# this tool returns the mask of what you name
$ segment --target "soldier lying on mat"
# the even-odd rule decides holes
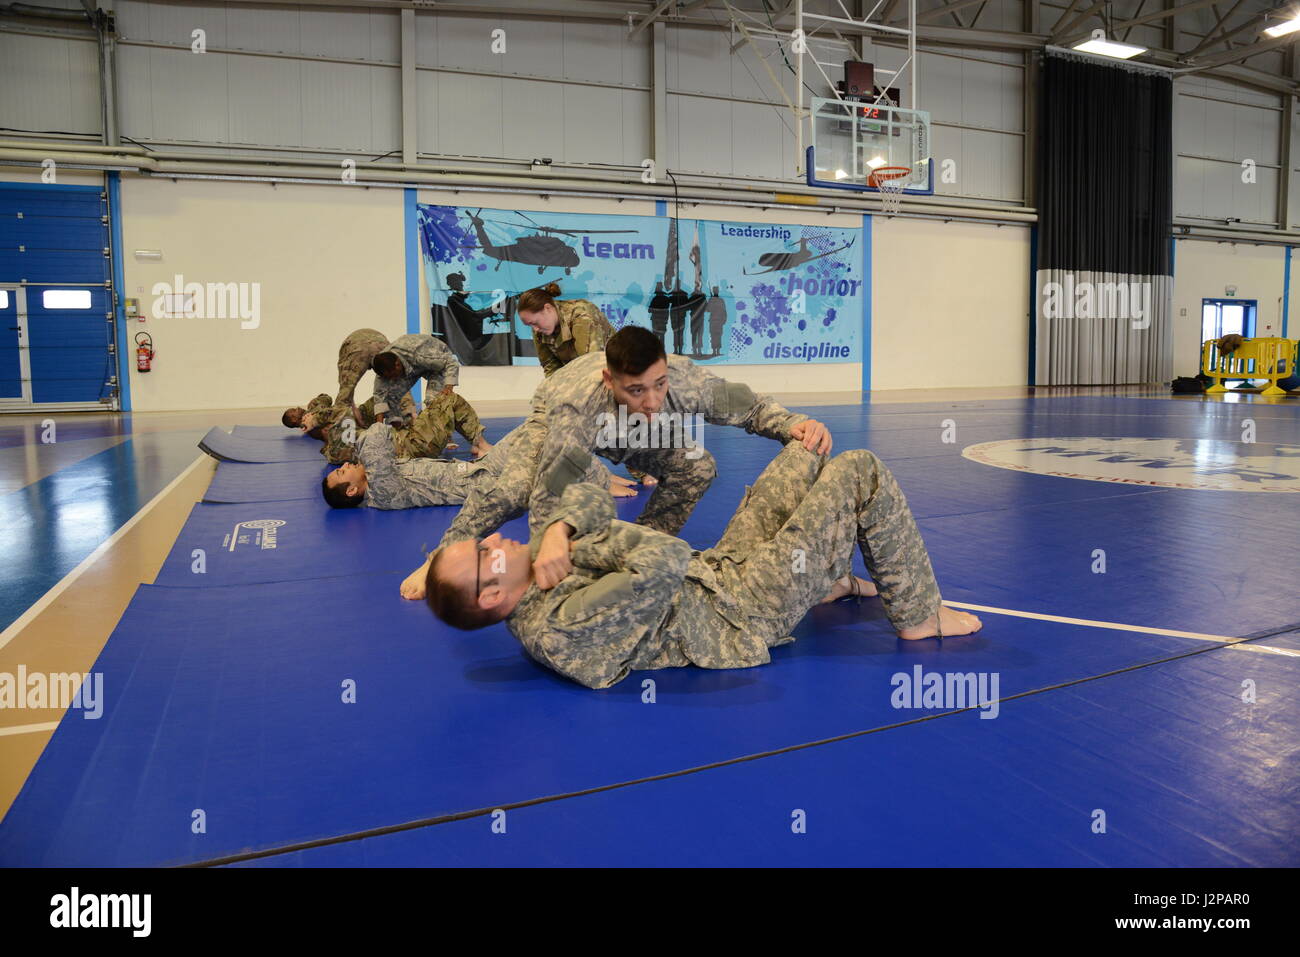
[[[486,455],[493,447],[486,439],[485,430],[471,405],[457,393],[437,396],[418,416],[409,394],[402,397],[402,411],[411,415],[410,424],[394,437],[401,457],[437,457],[444,448],[456,449],[457,445],[449,442],[455,430],[470,442],[471,450],[477,458]],[[322,424],[308,434],[324,440],[322,453],[332,465],[356,461],[355,444],[360,433],[381,419],[377,400],[373,398],[355,409],[338,414],[336,405],[331,411],[332,418],[323,419]]]
[[[293,407],[286,409],[282,415],[282,424],[287,428],[307,432],[318,424],[322,416],[328,413],[334,403],[332,398],[325,394],[320,394],[310,401],[306,407]]]
[[[334,508],[366,507],[392,509],[461,504],[476,485],[496,483],[521,426],[508,433],[484,455],[472,462],[418,454],[428,450],[412,444],[421,430],[417,421],[410,429],[398,431],[384,423],[374,423],[361,436],[355,447],[357,461],[344,464],[327,475],[322,482],[322,492],[326,502]],[[612,482],[608,470],[600,465],[586,477],[603,485]],[[422,581],[428,562],[418,570]]]
[[[692,665],[707,668],[740,668],[768,663],[770,648],[792,641],[791,631],[812,605],[848,596],[877,594],[875,585],[852,574],[852,550],[856,541],[898,636],[908,639],[969,634],[982,627],[978,617],[943,606],[925,547],[903,495],[890,471],[869,450],[850,450],[827,460],[792,440],[750,488],[715,548],[694,552],[686,542],[650,528],[616,520],[612,500],[603,488],[581,483],[567,486],[549,523],[529,546],[496,535],[441,547],[430,558],[427,585],[428,604],[442,621],[467,631],[503,621],[533,659],[590,688],[608,688],[633,671]]]

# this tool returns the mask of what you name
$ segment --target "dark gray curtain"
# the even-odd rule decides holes
[[[1043,58],[1037,202],[1038,212],[1034,376],[1037,384],[1106,384],[1168,381],[1171,377],[1172,335],[1171,215],[1172,205],[1172,83],[1170,77],[1127,65],[1112,66],[1073,56],[1049,53]]]

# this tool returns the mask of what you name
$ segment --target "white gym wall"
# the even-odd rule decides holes
[[[641,160],[654,154],[654,43],[662,43],[665,120],[661,137],[668,168],[715,186],[768,196],[793,174],[795,151],[789,112],[751,48],[729,52],[733,40],[725,30],[653,26],[629,40],[626,22],[474,16],[421,10],[414,14],[418,142],[421,162],[486,173],[522,173],[532,158],[551,157],[556,173],[608,180],[592,192],[639,180]],[[401,333],[406,326],[406,230],[400,189],[149,178],[123,172],[121,216],[126,292],[149,307],[151,284],[181,275],[199,281],[262,282],[262,327],[219,334],[203,320],[153,320],[129,326],[153,333],[159,359],[146,377],[132,373],[132,402],[138,410],[285,405],[331,388],[338,339],[360,325]],[[402,153],[401,14],[395,9],[99,0],[117,13],[120,133],[157,151],[337,163]],[[1022,225],[876,217],[873,233],[871,376],[873,389],[1017,385],[1027,382],[1030,230]],[[1300,222],[1300,188],[1291,190],[1287,216],[1276,209],[1284,151],[1280,133],[1295,99],[1196,74],[1175,81],[1175,222],[1205,228],[1268,231]],[[1025,189],[1024,53],[946,46],[919,55],[920,106],[933,114],[935,158],[955,161],[956,183],[936,181],[936,200],[1013,213],[1033,204]],[[89,34],[36,23],[0,20],[0,127],[99,134],[97,47]],[[1175,283],[1175,372],[1184,373],[1198,333],[1199,301],[1233,283],[1279,331],[1285,247],[1178,240]],[[493,194],[420,189],[419,201],[514,208],[653,213],[649,201],[529,195],[523,177],[518,192]],[[863,380],[859,365],[726,367],[723,373],[775,392],[856,391]],[[860,213],[690,204],[682,214],[706,218],[857,226]],[[538,373],[514,367],[467,371],[462,391],[471,399],[525,397]],[[991,0],[980,29],[1022,30],[1023,3]],[[866,42],[863,53],[884,70],[901,65],[900,50]],[[1130,40],[1159,46],[1166,31],[1159,23],[1134,27]],[[848,57],[844,48],[813,40],[809,51],[832,65]],[[1256,69],[1282,74],[1281,51],[1252,59]],[[1195,16],[1179,19],[1184,50],[1198,42]],[[791,97],[795,81],[777,54],[768,60]],[[1069,3],[1040,3],[1040,21],[1050,26]],[[506,30],[507,55],[487,52],[492,29]],[[60,183],[99,182],[98,174],[63,170]],[[0,181],[35,178],[31,168],[5,166]],[[136,263],[134,249],[161,249],[162,263]],[[189,49],[194,28],[206,30],[206,54]],[[1300,167],[1300,123],[1293,123],[1291,162]],[[1242,158],[1254,160],[1256,183],[1241,183]],[[40,0],[41,5],[80,9],[80,0]],[[825,94],[822,77],[809,66],[806,82]],[[428,324],[427,294],[421,277],[421,322]],[[1117,16],[1137,9],[1135,1],[1115,4]]]

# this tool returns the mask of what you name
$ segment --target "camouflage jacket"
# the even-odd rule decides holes
[[[366,470],[367,489],[362,505],[379,509],[400,509],[429,506],[462,504],[471,485],[480,474],[499,474],[501,464],[508,452],[512,432],[502,438],[485,457],[475,462],[438,458],[400,458],[394,439],[394,431],[390,425],[380,422],[372,425],[359,437],[356,448],[359,460]]]
[[[319,394],[307,403],[305,412],[316,416],[318,425],[325,424],[327,419],[332,422],[332,415],[331,410],[334,403],[334,398],[326,394]]]
[[[593,351],[603,350],[614,330],[602,311],[588,300],[555,300],[558,318],[556,329],[549,334],[534,333],[537,356],[545,375],[549,376],[578,357]]]
[[[626,436],[619,438],[615,433],[620,411],[612,392],[604,386],[602,373],[606,365],[603,351],[580,357],[543,382],[534,401],[534,408],[544,408],[547,432],[537,465],[537,477],[530,507],[548,512],[555,506],[555,489],[579,480],[588,466],[591,452],[617,463],[641,449],[630,447]],[[682,356],[672,355],[668,357],[669,388],[659,419],[660,423],[679,422],[682,435],[700,444],[703,437],[696,428],[695,414],[710,424],[734,426],[785,443],[791,439],[790,430],[810,417],[787,410],[769,396],[758,396],[745,384],[728,382]]]
[[[747,617],[736,600],[721,587],[706,554],[694,551],[682,540],[648,528],[616,520],[613,499],[605,489],[582,483],[568,486],[550,520],[567,522],[574,530],[571,553],[573,571],[549,592],[531,585],[505,623],[533,659],[588,688],[606,688],[622,680],[631,671],[695,665],[707,668],[739,668],[764,664],[770,659],[766,643],[746,630]],[[532,555],[536,556],[544,529],[531,538]]]
[[[391,342],[387,350],[397,355],[403,366],[403,376],[398,379],[387,379],[376,376],[375,385],[376,411],[390,422],[401,415],[399,408],[402,396],[409,392],[417,380],[425,379],[425,401],[448,385],[458,385],[459,364],[455,356],[441,339],[427,334],[411,334],[399,337]]]

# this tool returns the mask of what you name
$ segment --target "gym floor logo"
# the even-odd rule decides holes
[[[1001,440],[969,446],[962,453],[966,459],[995,467],[1059,477],[1172,488],[1258,492],[1300,492],[1300,446],[1163,438],[1044,437]]]
[[[275,549],[277,545],[277,529],[287,523],[283,520],[263,519],[237,523],[231,533],[227,535],[223,541],[223,546],[233,552],[237,545],[253,544],[263,549]]]

